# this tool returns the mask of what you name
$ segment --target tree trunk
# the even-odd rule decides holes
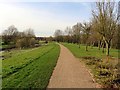
[[[94,42],[91,42],[91,50],[93,48],[94,44]]]
[[[103,39],[104,39],[106,46],[106,56],[109,56],[109,53],[111,40],[106,40],[104,36]]]
[[[104,53],[104,40],[102,43],[102,53]]]
[[[113,41],[111,39],[111,43],[110,48],[114,47],[113,46]]]
[[[80,49],[80,38],[78,42],[79,47]]]
[[[106,55],[109,56],[110,44],[111,43],[107,43],[106,41]]]
[[[79,49],[80,47],[80,42],[79,44]]]
[[[98,44],[98,48],[100,51],[100,45],[101,41],[99,41]]]
[[[86,51],[88,51],[88,45],[86,43]]]

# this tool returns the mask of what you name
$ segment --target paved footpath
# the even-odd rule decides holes
[[[67,48],[60,44],[61,51],[60,52],[60,56],[59,56],[57,64],[54,70],[49,83],[48,86],[48,88],[95,88],[96,85],[93,81],[92,77],[89,73],[87,69],[78,59],[73,56],[73,55]]]

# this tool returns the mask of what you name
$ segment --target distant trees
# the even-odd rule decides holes
[[[35,44],[35,35],[33,29],[30,28],[28,29],[23,32],[25,36],[23,37],[24,39],[25,44],[24,47],[33,47]]]
[[[33,29],[30,28],[22,32],[19,32],[15,26],[13,25],[9,27],[8,28],[8,29],[3,31],[2,36],[2,37],[4,44],[11,45],[11,44],[16,46],[17,48],[21,48],[34,47],[36,42],[35,37],[35,35]]]
[[[81,43],[86,44],[86,51],[88,51],[87,46],[88,48],[88,39],[90,36],[91,25],[92,24],[88,23],[84,22],[86,23],[81,24],[83,23],[78,23],[72,26],[72,28],[68,27],[67,26],[64,32],[65,33],[64,35],[62,30],[56,30],[54,34],[55,38],[56,41],[61,42],[76,43],[79,45],[79,49],[80,47],[80,45]]]
[[[51,36],[46,39],[46,40],[51,42],[54,41],[54,38]]]
[[[58,29],[57,31],[56,29],[54,33],[55,39],[58,43],[59,42],[64,42],[73,43],[77,43],[79,46],[80,49],[80,37],[81,39],[80,35],[81,37],[80,33],[82,32],[82,24],[80,23],[78,23],[74,25],[74,27],[73,25],[71,29],[71,27],[66,27],[65,31],[63,33],[63,31]]]
[[[65,31],[64,32],[65,36],[64,34],[64,42],[72,43],[72,36],[71,38],[72,34],[72,28],[70,27],[66,27]]]
[[[56,42],[57,41],[58,42],[63,41],[63,36],[62,38],[63,34],[62,30],[58,30],[60,29],[56,30],[54,34]]]
[[[82,24],[80,23],[78,23],[72,27],[73,29],[72,28],[73,31],[74,43],[78,43],[79,45],[79,49],[80,47],[80,33],[82,30]]]
[[[17,39],[18,32],[17,28],[13,25],[11,25],[11,27],[10,25],[6,31],[5,29],[2,35],[3,37],[2,38],[5,44],[10,44],[10,42],[15,43],[16,41],[16,37]]]

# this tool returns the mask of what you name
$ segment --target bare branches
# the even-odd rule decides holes
[[[103,36],[106,43],[106,45],[110,45],[110,43],[113,37],[115,32],[116,32],[117,28],[115,27],[117,27],[117,23],[118,19],[117,14],[115,11],[115,2],[106,1],[108,2],[102,1],[104,2],[96,2],[96,10],[97,8],[96,13],[93,9],[92,13],[93,17],[93,21],[96,21],[96,23],[94,23],[97,27],[96,31]],[[108,50],[110,46],[105,46],[108,47]],[[109,55],[109,52],[108,53]]]

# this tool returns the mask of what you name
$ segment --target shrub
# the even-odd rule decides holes
[[[112,65],[108,63],[104,63],[102,62],[100,63],[101,62],[97,63],[96,68],[103,69],[108,69],[112,68]]]
[[[97,70],[98,75],[101,76],[110,76],[111,74],[110,70],[106,69],[101,69]]]
[[[31,38],[26,37],[19,39],[18,39],[16,43],[16,47],[19,48],[25,48],[34,47],[36,42],[35,38]]]
[[[30,46],[33,47],[34,47],[36,42],[35,38],[31,38],[30,41]]]

